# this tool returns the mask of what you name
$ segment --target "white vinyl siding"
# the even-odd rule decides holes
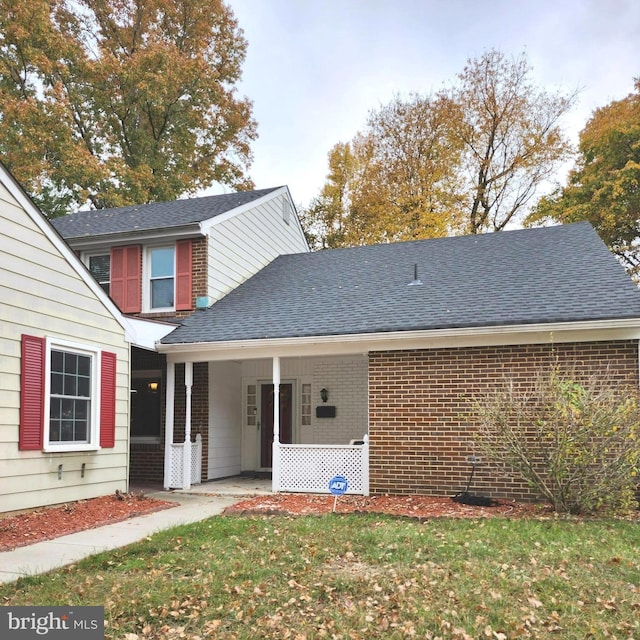
[[[232,362],[210,362],[209,367],[210,394],[209,403],[210,408],[209,425],[208,471],[208,479],[221,478],[239,474],[241,470],[241,431],[239,427],[241,418],[241,402],[240,365]]]
[[[113,493],[117,489],[125,491],[127,487],[129,381],[129,347],[123,329],[102,301],[82,278],[55,244],[41,229],[4,186],[0,185],[0,358],[0,376],[3,382],[0,391],[0,512],[77,500]],[[18,450],[20,389],[21,335],[26,334],[93,345],[103,350],[114,352],[117,358],[116,421],[116,444],[114,448],[90,452],[48,453]],[[63,468],[58,479],[59,464]],[[84,463],[84,478],[80,472]]]
[[[289,225],[283,219],[283,202],[287,195],[282,194],[212,226],[209,233],[208,280],[208,294],[211,301],[218,300],[249,278],[279,255],[306,252],[308,248],[297,222],[292,215]]]

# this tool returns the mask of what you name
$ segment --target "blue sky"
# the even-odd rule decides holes
[[[250,174],[258,188],[288,184],[295,202],[304,206],[318,193],[326,177],[328,152],[337,141],[349,141],[364,124],[369,111],[387,103],[395,94],[430,93],[453,81],[467,61],[494,47],[513,57],[525,52],[533,70],[532,78],[538,86],[552,91],[580,89],[579,102],[564,124],[574,141],[593,110],[633,91],[633,78],[640,75],[640,0],[227,0],[238,20],[249,45],[239,92],[252,100],[260,138],[253,144],[254,160]]]

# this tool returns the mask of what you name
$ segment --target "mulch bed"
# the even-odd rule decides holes
[[[408,496],[365,496],[343,495],[334,500],[333,496],[327,495],[297,494],[274,494],[267,496],[260,496],[244,500],[228,507],[224,511],[224,515],[320,515],[334,512],[334,501],[336,513],[378,513],[422,519],[441,517],[466,518],[505,517],[513,518],[526,516],[535,517],[549,516],[552,512],[544,505],[520,503],[497,499],[494,506],[473,506],[453,501],[450,497]]]
[[[53,507],[41,508],[13,515],[4,516],[0,515],[0,552],[92,528],[123,521],[133,517],[173,507],[176,503],[149,498],[141,494],[129,494],[117,493],[111,495],[79,501]]]

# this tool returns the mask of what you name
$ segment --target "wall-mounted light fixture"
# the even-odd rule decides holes
[[[159,385],[158,381],[152,381],[148,383],[148,388],[149,392],[153,393],[157,393]]]
[[[325,403],[328,401],[328,391],[326,388],[322,388],[320,392],[321,398],[324,404]]]

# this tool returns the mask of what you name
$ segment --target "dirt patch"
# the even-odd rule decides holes
[[[542,505],[518,503],[511,501],[496,500],[494,506],[475,506],[458,503],[447,497],[411,496],[358,496],[348,495],[339,497],[335,503],[335,513],[379,513],[421,519],[440,517],[471,518],[488,517],[516,517],[549,515],[549,508]],[[334,497],[327,495],[291,494],[274,494],[251,498],[232,505],[224,510],[224,515],[243,514],[320,515],[330,513],[334,510]]]
[[[0,552],[46,540],[52,539],[68,534],[104,525],[123,521],[133,517],[169,508],[175,506],[174,502],[162,501],[139,494],[128,494],[119,493],[111,495],[69,503],[59,506],[42,508],[14,515],[0,516]]]

